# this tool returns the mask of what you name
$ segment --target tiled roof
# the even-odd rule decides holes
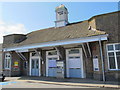
[[[101,35],[106,34],[105,32],[96,30],[95,31],[93,30],[88,30],[89,24],[88,26],[88,22],[87,20],[85,21],[72,24],[62,27],[58,27],[56,28],[54,27],[41,30],[34,31],[30,33],[27,34],[27,39],[19,43],[7,45],[4,45],[4,47],[8,47],[19,46],[32,44],[36,43],[40,43],[54,41],[63,40],[76,38],[87,37]]]

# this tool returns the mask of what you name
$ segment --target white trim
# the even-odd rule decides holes
[[[85,73],[83,63],[83,55],[82,48],[80,48],[81,57],[80,55],[81,59],[82,66],[81,64],[82,75],[82,78],[85,78]]]
[[[35,50],[35,54],[36,52],[39,56],[42,61],[43,59],[41,55],[41,51],[37,51],[37,49],[33,49]]]
[[[119,44],[120,44],[120,43],[110,43],[108,44],[107,45]]]
[[[55,48],[56,50],[58,55],[60,55],[58,56],[62,58],[62,56],[59,49],[56,47]]]
[[[29,59],[29,74],[31,77],[31,58],[30,57]],[[29,52],[30,56],[31,57],[31,53],[30,54]]]
[[[112,43],[110,44],[106,44],[107,57],[108,63],[108,70],[113,71],[113,70],[117,71],[120,70],[120,69],[118,69],[117,59],[116,52],[119,52],[120,50],[115,50],[115,44],[116,45],[117,44],[120,44],[120,43]],[[114,54],[115,61],[115,65],[116,69],[110,69],[110,68],[109,55],[108,54],[109,52],[113,52]],[[108,47],[109,45],[113,45],[113,48],[114,50],[112,50],[108,51]]]
[[[80,56],[81,60],[81,65],[82,63],[81,68],[82,73],[81,71],[82,74],[82,77],[80,78],[85,78],[85,74],[83,64],[83,55],[82,48],[76,48],[74,49],[79,49],[80,51],[80,53],[76,54],[72,54],[70,55],[68,52],[73,48],[69,49],[66,49],[66,72],[68,79],[69,77],[69,68],[68,64],[69,56],[76,56]]]
[[[20,50],[15,51],[18,52],[29,52],[28,49],[24,50],[26,49],[22,49]]]
[[[85,49],[84,44],[81,44],[86,57],[87,59],[87,54]]]
[[[21,59],[23,60],[27,60],[25,56],[20,52],[16,52]]]
[[[57,58],[58,58],[59,61],[59,56],[57,52],[57,55],[48,55],[49,52],[55,51],[57,50],[52,50],[50,51],[46,51],[46,75],[48,78],[48,58],[54,58],[52,57]]]
[[[32,65],[31,60],[36,58],[39,59],[39,76],[41,76],[41,60],[39,56],[32,56],[33,51],[32,53],[31,51],[30,55],[30,59],[29,60],[30,63],[29,66],[30,64],[29,68],[30,66],[29,71],[30,71],[29,74],[31,77],[31,63]]]
[[[92,56],[90,47],[88,42],[87,43],[88,50],[91,58],[91,56]]]
[[[40,43],[32,44],[28,45],[18,46],[9,48],[5,48],[3,49],[4,53],[6,51],[8,51],[20,50],[23,49],[21,50],[26,49],[24,50],[29,49],[35,48],[48,47],[54,46],[65,45],[72,44],[83,43],[90,42],[99,41],[100,36],[101,38],[101,40],[107,40],[107,36],[109,35],[105,34],[107,35],[92,36],[88,37],[77,38],[71,39],[61,40],[48,42]]]

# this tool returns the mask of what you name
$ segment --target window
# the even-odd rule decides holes
[[[118,52],[116,52],[116,56],[117,60],[118,69],[120,69],[120,51]]]
[[[116,44],[115,46],[115,50],[120,50],[120,44]]]
[[[80,53],[79,50],[80,49],[71,49],[69,52],[69,54],[76,54]]]
[[[120,68],[120,44],[110,44],[112,45],[107,45],[107,50],[108,58],[109,62],[108,60],[109,64],[108,62],[109,66],[109,69],[112,70],[119,70]]]
[[[113,45],[108,45],[108,51],[113,50],[114,50],[113,47]]]
[[[63,13],[63,11],[58,12],[59,15],[62,15]]]
[[[32,56],[38,56],[38,53],[34,52],[33,51]]]
[[[32,69],[34,69],[34,66],[35,62],[36,61],[32,60]]]
[[[5,64],[4,62],[5,66],[5,69],[10,69],[11,61],[11,57],[9,53],[6,53],[5,56]]]
[[[78,56],[72,56],[74,57],[69,57],[69,59],[80,59],[80,57]]]
[[[109,65],[110,69],[116,69],[115,64],[115,57],[114,52],[110,52],[108,53],[109,59]]]
[[[57,51],[51,51],[47,53],[49,54],[47,55],[57,55]]]

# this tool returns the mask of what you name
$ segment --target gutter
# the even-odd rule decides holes
[[[107,38],[108,34],[106,34],[104,35],[95,36],[87,37],[78,38],[63,40],[53,41],[41,43],[32,44],[20,46],[13,47],[7,48],[3,48],[3,52],[12,51],[20,51],[18,50],[23,51],[24,50],[28,52],[28,49],[39,48],[45,47],[49,47],[63,45],[76,44],[90,42],[99,41],[100,36],[101,38],[101,40],[107,40]]]

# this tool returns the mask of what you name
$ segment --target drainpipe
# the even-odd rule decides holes
[[[99,39],[100,52],[100,53],[102,64],[102,70],[103,78],[103,82],[105,82],[105,74],[104,70],[105,72],[104,68],[103,55],[101,42],[101,36]]]

